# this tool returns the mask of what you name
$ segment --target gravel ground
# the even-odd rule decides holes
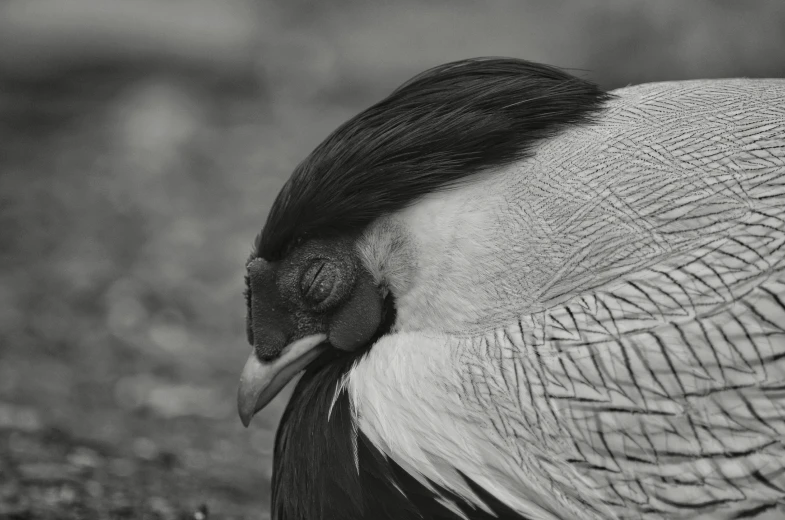
[[[100,84],[117,83],[111,92],[87,100],[73,93],[30,100],[47,106],[39,121],[17,121],[8,136],[0,189],[0,263],[0,518],[41,519],[159,518],[265,518],[268,500],[270,453],[279,404],[246,431],[235,414],[234,387],[248,348],[243,340],[242,263],[253,233],[237,221],[248,218],[254,205],[245,200],[247,213],[231,211],[232,200],[245,199],[239,186],[227,185],[223,170],[244,167],[252,149],[242,117],[230,121],[217,116],[237,108],[261,114],[264,110],[256,97],[224,101],[193,87],[190,80],[169,75],[147,74],[128,83],[101,76]],[[226,230],[235,224],[249,233],[242,237]],[[162,125],[167,131],[150,136]]]

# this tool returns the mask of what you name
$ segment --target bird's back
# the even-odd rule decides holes
[[[358,369],[367,377],[385,365],[384,356],[407,349],[410,364],[421,355],[423,370],[377,376],[376,385],[383,389],[387,377],[400,395],[408,377],[421,391],[424,379],[433,378],[433,388],[454,388],[460,396],[448,426],[405,423],[385,429],[361,418],[360,423],[395,459],[415,465],[394,449],[394,429],[431,430],[418,441],[420,451],[438,458],[451,448],[437,443],[463,427],[459,447],[483,446],[483,457],[503,461],[479,478],[512,506],[534,502],[553,514],[533,518],[766,518],[785,497],[785,80],[724,80],[650,84],[620,90],[594,125],[572,128],[538,147],[534,156],[483,181],[503,202],[504,211],[518,211],[519,227],[489,228],[486,235],[503,234],[522,262],[484,260],[487,276],[510,276],[499,284],[497,318],[486,320],[478,309],[472,337],[440,336],[408,343],[391,337],[388,351],[378,346]],[[421,472],[447,488],[453,480],[436,465]],[[438,302],[439,287],[421,289]],[[360,413],[372,406],[358,397]],[[442,262],[441,285],[450,274]],[[457,468],[472,477],[471,466]]]
[[[586,254],[549,288],[551,295],[576,294],[563,304],[526,317],[521,331],[540,331],[516,344],[524,354],[519,363],[534,381],[535,415],[549,416],[553,437],[570,440],[568,463],[598,498],[622,518],[692,518],[704,513],[714,519],[765,515],[785,499],[785,244],[785,80],[660,83],[623,90],[596,132],[607,133],[606,149],[594,154],[596,167],[570,178],[580,183],[582,194],[595,194],[597,217],[582,218],[588,229]],[[625,170],[602,170],[604,164],[625,164]],[[614,161],[614,154],[634,155],[634,160]],[[630,121],[635,121],[639,133],[631,132]],[[569,487],[575,477],[569,476],[562,484]]]

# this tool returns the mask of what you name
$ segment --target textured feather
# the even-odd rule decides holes
[[[347,376],[359,430],[407,471],[477,504],[482,501],[460,476],[461,472],[505,504],[536,519],[584,519],[768,518],[785,499],[785,154],[785,80],[728,80],[652,84],[620,90],[596,124],[568,130],[536,147],[534,156],[453,192],[431,197],[368,230],[359,248],[382,282],[399,289],[397,333],[383,337]],[[401,253],[376,266],[374,251],[402,241]]]

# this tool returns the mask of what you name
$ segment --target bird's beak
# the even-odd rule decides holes
[[[238,411],[243,425],[247,427],[254,415],[268,404],[283,388],[286,384],[328,347],[325,341],[327,337],[323,334],[316,334],[302,338],[287,345],[276,359],[269,362],[260,361],[253,350],[245,365],[240,380],[238,392]]]

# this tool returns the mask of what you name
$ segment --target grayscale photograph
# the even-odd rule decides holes
[[[0,520],[785,520],[785,2],[781,0],[4,0],[0,5]]]

